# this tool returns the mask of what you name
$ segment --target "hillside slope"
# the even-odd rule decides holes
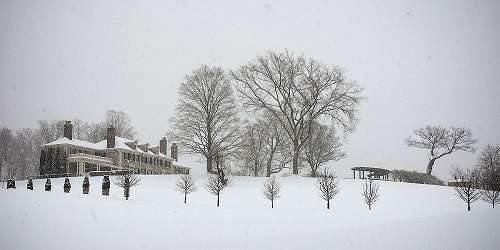
[[[235,177],[230,187],[221,195],[221,207],[217,208],[215,197],[204,190],[205,175],[196,176],[198,191],[189,196],[187,205],[183,204],[183,195],[175,190],[175,182],[179,176],[143,176],[141,185],[131,191],[131,199],[125,202],[121,191],[113,184],[110,197],[100,196],[100,184],[103,177],[91,177],[90,195],[83,195],[81,188],[82,178],[72,178],[72,193],[63,193],[63,179],[53,180],[52,192],[43,191],[44,180],[35,180],[35,191],[25,190],[25,182],[17,182],[18,190],[0,189],[0,224],[2,228],[0,249],[259,249],[328,249],[332,248],[347,249],[403,249],[498,249],[500,242],[500,209],[492,209],[486,204],[479,201],[473,205],[471,212],[467,212],[465,204],[456,198],[452,188],[446,187],[386,182],[380,182],[381,198],[370,212],[362,202],[362,180],[340,180],[341,190],[331,209],[327,211],[325,202],[319,198],[315,185],[314,179],[301,177],[281,177],[282,193],[273,210],[262,195],[262,178]]]

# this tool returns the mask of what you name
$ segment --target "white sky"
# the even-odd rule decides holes
[[[430,124],[470,127],[479,142],[479,147],[485,144],[500,144],[500,31],[500,1],[258,1],[152,1],[14,1],[0,1],[0,125],[13,128],[34,127],[38,119],[80,119],[88,121],[102,120],[106,109],[122,110],[130,115],[141,139],[152,142],[158,140],[168,129],[168,120],[174,113],[178,85],[185,75],[202,64],[219,65],[231,70],[268,50],[280,51],[285,49],[332,64],[343,65],[349,78],[359,81],[365,89],[366,100],[361,107],[359,127],[347,143],[348,158],[332,164],[341,176],[350,176],[349,167],[361,165],[409,169],[424,171],[427,162],[426,151],[406,147],[403,140],[416,128]],[[475,163],[475,154],[458,153],[436,163],[435,174],[447,179],[451,164],[466,167]]]

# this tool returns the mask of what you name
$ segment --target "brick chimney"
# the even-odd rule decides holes
[[[107,128],[107,133],[106,137],[107,141],[107,148],[114,148],[115,146],[115,129],[114,127],[111,127]]]
[[[165,154],[163,155],[167,155],[167,149],[168,151],[167,147],[168,148],[167,140],[164,136],[160,141],[159,147],[160,153]]]
[[[172,143],[171,146],[171,158],[173,158],[177,163],[178,159],[178,147],[177,143]]]
[[[73,125],[72,127],[71,121],[66,121],[64,125],[64,128],[63,133],[64,137],[65,137],[70,140],[72,140],[72,131]]]

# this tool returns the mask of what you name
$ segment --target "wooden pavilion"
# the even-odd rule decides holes
[[[356,179],[356,172],[358,172],[358,178],[361,179],[365,179],[365,171],[366,173],[367,171],[366,177],[373,179],[378,179],[387,180],[389,179],[389,175],[391,171],[386,169],[369,167],[354,167],[350,169],[353,171],[353,178]]]

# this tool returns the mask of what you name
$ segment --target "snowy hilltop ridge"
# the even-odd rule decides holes
[[[393,249],[493,249],[500,243],[500,210],[490,208],[489,204],[482,202],[474,202],[472,212],[467,212],[464,203],[457,198],[452,187],[376,181],[380,186],[380,199],[369,211],[361,196],[364,180],[339,179],[340,190],[328,211],[317,190],[315,179],[296,176],[277,178],[281,185],[280,198],[275,201],[273,210],[261,192],[265,178],[233,177],[230,186],[221,193],[221,207],[216,208],[216,199],[203,188],[207,175],[194,175],[197,191],[190,194],[187,205],[183,203],[183,194],[177,191],[175,185],[180,175],[166,176],[142,176],[141,185],[134,187],[129,201],[123,200],[123,190],[112,184],[109,198],[101,195],[102,177],[90,177],[90,191],[87,196],[81,193],[82,177],[70,178],[74,189],[69,193],[63,193],[64,178],[52,180],[52,192],[44,192],[43,187],[45,180],[34,180],[34,191],[26,190],[26,181],[17,181],[17,189],[0,189],[0,223],[4,229],[0,235],[0,249],[168,249],[328,249],[335,245],[343,249],[385,249],[389,246]],[[19,233],[31,235],[30,241],[13,241]],[[68,228],[73,228],[73,233],[68,233]],[[59,241],[62,234],[66,240]]]

